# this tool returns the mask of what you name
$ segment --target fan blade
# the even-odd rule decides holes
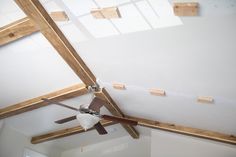
[[[100,122],[98,122],[98,123],[94,125],[94,127],[100,135],[108,134],[107,133],[107,132]]]
[[[92,101],[89,106],[89,109],[94,110],[92,111],[100,112],[100,108],[102,107],[104,103],[107,103],[101,99],[97,97],[95,97]]]
[[[62,124],[76,119],[76,116],[73,116],[69,117],[55,121],[55,123],[60,124]]]
[[[114,116],[106,115],[101,115],[102,118],[106,120],[110,120],[115,122],[128,124],[131,125],[136,125],[139,123],[137,121],[131,120],[127,118]]]
[[[77,111],[79,111],[79,109],[66,105],[59,102],[54,101],[44,98],[42,98],[42,100],[49,103],[54,104],[67,108]]]

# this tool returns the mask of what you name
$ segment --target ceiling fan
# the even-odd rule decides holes
[[[79,113],[76,115],[72,116],[62,119],[55,121],[55,123],[60,124],[62,124],[77,119],[82,127],[86,130],[91,128],[94,127],[100,135],[103,135],[108,133],[99,121],[102,119],[108,120],[120,123],[131,125],[136,125],[139,123],[136,121],[132,120],[122,117],[112,116],[108,115],[104,115],[100,114],[100,109],[106,102],[101,99],[97,97],[94,97],[92,101],[89,105],[90,106],[86,107],[83,105],[81,105],[79,109],[66,105],[62,103],[51,100],[44,98],[42,100],[51,104],[55,104],[63,107],[77,111]]]

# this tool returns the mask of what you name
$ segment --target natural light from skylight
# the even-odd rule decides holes
[[[129,33],[154,29],[175,26],[183,24],[180,18],[174,15],[172,7],[168,0],[69,0],[71,1],[66,0],[62,0],[65,4],[78,19],[81,24],[84,25],[87,30],[96,38],[104,37],[109,36]],[[116,19],[95,19],[90,13],[91,9],[97,8],[110,7],[114,6],[118,7],[122,18]]]

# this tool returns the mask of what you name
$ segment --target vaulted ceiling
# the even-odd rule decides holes
[[[162,27],[144,28],[135,28],[128,30],[129,24],[125,27],[128,31],[122,29],[117,21],[112,21],[121,32],[108,34],[104,37],[94,34],[93,31],[104,30],[103,34],[108,33],[103,28],[108,26],[105,21],[101,23],[99,28],[94,28],[90,25],[83,24],[82,15],[86,16],[87,11],[81,12],[72,7],[75,2],[62,0],[54,1],[47,0],[42,2],[48,11],[55,11],[58,7],[70,13],[71,20],[67,22],[57,22],[58,25],[68,38],[81,57],[96,76],[100,85],[106,87],[109,93],[125,114],[173,123],[230,134],[236,134],[235,120],[236,116],[236,70],[235,53],[236,47],[235,43],[236,39],[236,10],[234,1],[199,1],[202,10],[200,16],[194,17],[178,18],[178,23]],[[82,82],[59,55],[41,33],[35,33],[24,38],[0,47],[0,108],[61,89]],[[77,125],[77,121],[64,125],[53,124],[55,120],[74,114],[72,111],[52,105],[5,119],[5,123],[28,136],[32,136]],[[0,22],[1,27],[25,16],[13,1],[3,0],[0,3]],[[87,95],[65,101],[65,103],[75,106],[91,102],[92,94]],[[151,96],[147,90],[151,88],[160,88],[166,90],[166,97]],[[211,96],[215,99],[213,104],[201,104],[196,101],[197,96]],[[117,125],[110,127],[112,134],[104,138],[124,135],[126,133]],[[126,84],[126,91],[112,89],[112,82],[120,82]],[[92,142],[95,136],[98,141],[104,139],[93,133],[86,133],[90,139],[85,139],[80,135],[81,140]],[[87,10],[91,5],[86,1],[80,1]],[[103,109],[102,113],[108,113],[107,109]],[[147,129],[140,132],[148,133]],[[102,3],[98,0],[97,4]],[[119,4],[124,2],[120,0]]]

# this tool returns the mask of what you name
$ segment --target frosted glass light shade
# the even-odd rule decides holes
[[[86,132],[86,130],[91,128],[97,123],[100,121],[100,118],[92,115],[90,114],[84,113],[82,114],[78,114],[76,117],[80,124],[84,129]]]

